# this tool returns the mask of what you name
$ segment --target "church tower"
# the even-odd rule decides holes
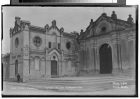
[[[24,81],[28,78],[26,77],[29,73],[29,28],[30,22],[24,21],[19,18],[21,17],[15,17],[15,24],[14,28],[10,28],[10,78],[15,79],[16,79],[17,74],[19,74],[21,79]]]

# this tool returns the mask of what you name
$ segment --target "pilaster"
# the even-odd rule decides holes
[[[95,51],[95,72],[99,72],[98,73],[100,72],[100,62],[99,57],[100,59],[99,54],[99,47],[97,46],[94,47]]]
[[[29,24],[31,23],[25,23],[24,26],[24,30],[22,31],[23,33],[23,82],[27,82],[25,81],[29,80],[30,69],[29,58]]]

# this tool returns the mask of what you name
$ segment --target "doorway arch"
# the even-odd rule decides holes
[[[51,77],[58,77],[58,73],[59,75],[58,70],[58,57],[56,53],[53,53],[51,56]]]
[[[111,48],[109,44],[105,44],[101,45],[101,46],[99,50],[100,60],[100,73],[103,74],[108,74],[112,73],[112,53]]]
[[[57,72],[57,61],[55,60],[51,60],[51,75],[52,77],[56,77],[58,73]]]

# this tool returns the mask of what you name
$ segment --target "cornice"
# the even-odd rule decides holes
[[[45,55],[46,52],[41,50],[30,50],[29,53],[32,54],[36,54]]]
[[[29,30],[32,31],[36,31],[36,32],[45,34],[46,30],[44,28],[35,26],[33,26],[33,25],[29,27]]]

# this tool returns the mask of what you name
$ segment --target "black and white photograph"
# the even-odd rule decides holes
[[[137,73],[136,50],[137,44],[136,40],[137,36],[137,6],[125,6],[121,7],[117,6],[91,6],[87,7],[81,6],[74,7],[60,6],[2,6],[2,23],[3,33],[1,59],[2,71],[2,95],[38,95],[47,96],[51,95],[53,96],[57,95],[70,96],[76,95],[83,96],[135,96],[137,92]]]

